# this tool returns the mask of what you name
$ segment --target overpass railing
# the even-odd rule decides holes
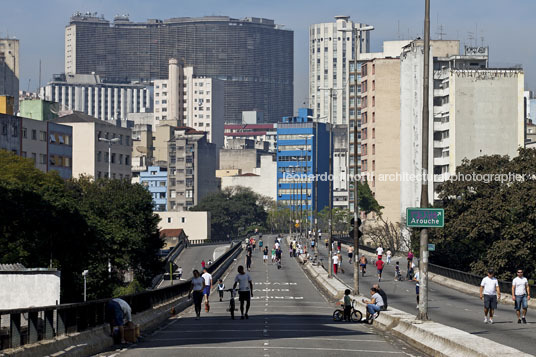
[[[14,348],[44,340],[50,340],[63,335],[87,330],[107,323],[108,319],[106,315],[106,304],[111,299],[101,299],[79,303],[64,304],[42,307],[5,310],[0,310],[0,351],[10,348]],[[153,309],[187,295],[191,285],[191,279],[174,285],[159,289],[147,291],[120,297],[131,305],[133,315],[134,314]],[[242,249],[242,244],[235,243],[232,247],[214,262],[208,269],[216,279],[220,277],[240,253]]]

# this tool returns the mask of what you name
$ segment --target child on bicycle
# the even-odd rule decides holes
[[[347,321],[351,322],[351,316],[350,318],[352,306],[352,301],[350,297],[350,295],[351,291],[348,289],[346,289],[344,293],[344,320]]]

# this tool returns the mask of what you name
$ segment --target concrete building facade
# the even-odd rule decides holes
[[[71,127],[51,122],[47,122],[10,115],[0,114],[0,123],[1,127],[0,138],[0,149],[8,150],[17,155],[32,160],[36,168],[44,172],[57,171],[62,178],[67,179],[72,178],[73,154],[73,136]]]
[[[456,173],[456,168],[464,158],[471,160],[479,156],[495,154],[517,156],[517,149],[524,144],[525,131],[524,116],[524,72],[520,69],[496,69],[488,68],[488,56],[487,47],[476,50],[465,48],[465,55],[460,55],[457,41],[432,41],[431,51],[434,61],[430,69],[430,96],[429,171],[433,184],[429,184],[429,196],[431,201],[438,198],[436,190],[438,185]],[[401,57],[401,117],[400,166],[402,174],[420,174],[422,148],[421,144],[422,112],[416,109],[422,106],[422,76],[416,75],[422,72],[422,60],[423,52],[422,41],[414,41],[406,48]],[[406,207],[418,207],[420,199],[420,182],[405,180],[401,186],[401,215],[404,220]]]
[[[54,102],[38,99],[28,99],[20,101],[20,106],[19,115],[22,117],[29,118],[42,121],[46,121],[51,120],[58,117],[58,113],[60,112],[60,108],[59,104]]]
[[[382,217],[387,221],[395,223],[400,221],[400,182],[397,178],[400,168],[400,58],[378,58],[362,64],[361,93],[361,174],[367,182],[376,200],[383,206]],[[361,216],[365,218],[375,218],[375,214],[371,212],[370,217]]]
[[[347,85],[349,76],[348,60],[354,58],[355,45],[352,33],[352,28],[360,28],[368,25],[352,22],[349,16],[335,16],[336,22],[315,24],[309,27],[309,105],[314,111],[314,116],[325,122],[329,121],[330,109],[329,91],[318,89],[337,88],[341,90],[334,90],[333,107],[333,124],[348,124],[348,89]],[[370,40],[368,32],[362,32],[357,49],[358,53],[369,52],[370,46]]]
[[[154,80],[154,115],[156,124],[165,123],[177,126],[188,126],[200,131],[206,131],[209,142],[216,144],[218,148],[223,147],[224,143],[224,90],[223,81],[204,76],[195,76],[193,67],[185,67],[175,59],[169,59],[169,76],[167,80]]]
[[[95,74],[69,74],[64,74],[54,75],[54,79],[45,86],[40,89],[40,98],[50,101],[60,103],[62,108],[73,111],[80,111],[98,119],[107,121],[126,120],[128,113],[134,113],[150,111],[153,103],[151,89],[147,85],[125,82],[119,82],[113,83],[102,80],[100,76]]]
[[[20,70],[19,39],[0,38],[0,95],[6,95],[14,98],[14,113],[18,113],[19,103],[19,92]]]
[[[170,229],[183,229],[188,238],[188,241],[193,244],[203,242],[211,239],[211,227],[210,212],[196,211],[182,211],[178,212],[174,211],[168,211],[164,212],[155,212],[161,219],[158,225],[159,230]]]
[[[197,75],[223,80],[225,89],[225,123],[240,123],[242,111],[256,110],[263,111],[266,122],[277,122],[281,117],[292,114],[293,104],[293,32],[275,24],[273,20],[253,17],[236,19],[225,16],[208,16],[199,18],[179,17],[163,20],[151,19],[145,22],[133,22],[126,16],[116,16],[112,23],[93,13],[75,13],[65,29],[65,73],[95,74],[114,81],[123,80],[143,82],[168,78],[168,62],[170,58],[178,58],[195,67]]]
[[[234,148],[237,140],[250,140],[254,142],[256,148],[262,148],[274,153],[276,152],[277,130],[277,123],[263,124],[227,124],[224,126],[225,146],[227,148]],[[265,144],[269,144],[267,148],[265,148]]]
[[[220,182],[215,175],[217,167],[217,154],[216,145],[208,142],[206,136],[206,132],[200,132],[188,127],[174,128],[173,136],[168,142],[168,152],[169,156],[168,165],[168,210],[173,211],[184,211],[198,204],[203,197],[220,189]]]
[[[75,179],[82,175],[87,175],[96,179],[100,178],[109,177],[108,168],[110,163],[110,178],[115,179],[124,179],[131,180],[132,133],[131,129],[118,127],[105,121],[99,120],[79,112],[54,119],[53,122],[72,127],[73,139],[73,159],[72,174]],[[109,156],[109,143],[99,140],[100,138],[109,139],[118,138],[119,142],[111,144],[111,156]]]
[[[264,155],[260,157],[260,163],[259,167],[254,168],[251,173],[239,173],[221,177],[221,187],[222,189],[239,186],[250,188],[254,192],[260,195],[270,198],[277,202],[277,163],[273,155]]]

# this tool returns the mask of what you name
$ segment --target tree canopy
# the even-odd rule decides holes
[[[81,301],[83,287],[81,274],[83,270],[89,270],[88,281],[88,298],[110,297],[114,289],[123,286],[123,276],[126,271],[132,271],[136,280],[146,287],[150,285],[151,278],[161,270],[160,263],[156,253],[162,245],[157,226],[158,217],[152,213],[152,197],[141,185],[133,185],[126,181],[101,179],[94,181],[87,178],[65,181],[54,172],[44,173],[35,168],[31,161],[0,150],[0,206],[0,263],[21,263],[28,267],[51,267],[61,271],[62,302]],[[108,272],[108,263],[111,263],[112,272]]]
[[[431,253],[431,262],[483,275],[488,267],[496,269],[498,278],[511,279],[518,267],[524,268],[527,276],[536,273],[536,149],[520,149],[517,157],[511,159],[507,156],[482,156],[470,161],[466,160],[457,169],[457,180],[449,181],[440,187],[440,204],[445,210],[445,227],[440,229],[430,229],[430,243],[436,243],[436,251]]]
[[[242,233],[246,233],[260,227],[261,228],[266,227],[267,213],[263,204],[266,200],[248,188],[237,186],[225,189],[221,191],[212,193],[206,196],[195,206],[190,209],[192,211],[206,211],[210,212],[211,220],[211,236],[212,240],[223,240],[237,237]]]

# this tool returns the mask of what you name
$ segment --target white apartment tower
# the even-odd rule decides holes
[[[310,37],[309,46],[309,107],[314,110],[314,116],[322,121],[328,121],[330,112],[329,90],[324,89],[333,88],[333,124],[349,124],[347,105],[348,97],[349,60],[353,59],[355,46],[352,32],[352,28],[361,28],[367,25],[350,21],[348,16],[335,16],[335,22],[310,25],[309,33]],[[369,52],[370,44],[368,31],[360,31],[358,49],[359,53]]]
[[[219,148],[224,147],[224,90],[222,81],[208,77],[194,75],[194,67],[185,67],[175,59],[169,59],[169,79],[154,81],[154,114],[156,124],[164,123],[176,126],[185,126],[206,132],[208,141],[215,144]]]

